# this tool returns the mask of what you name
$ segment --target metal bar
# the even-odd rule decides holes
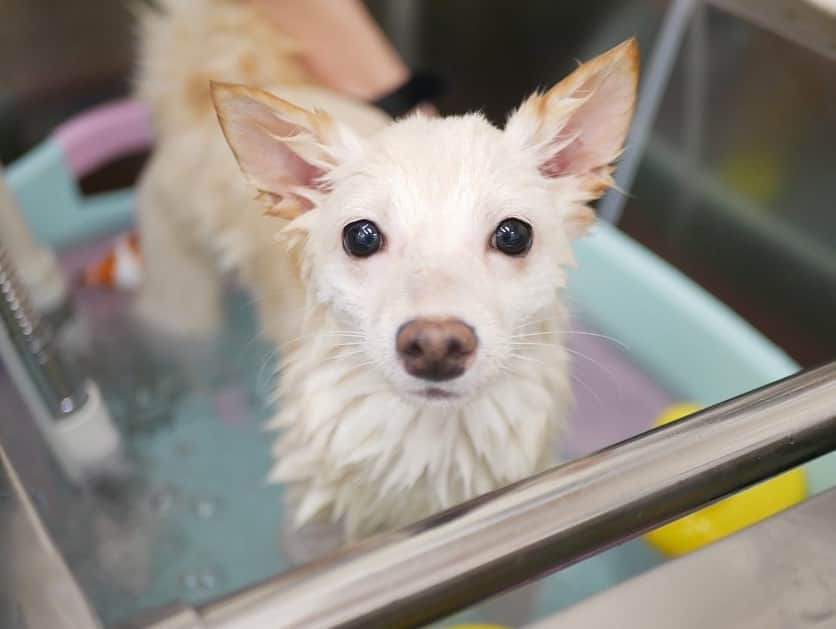
[[[831,12],[825,10],[823,6],[816,7],[812,2],[798,2],[798,0],[704,0],[709,4],[741,19],[752,25],[768,30],[803,47],[813,51],[826,59],[836,62],[836,20]]]
[[[681,108],[682,124],[681,140],[684,160],[691,174],[701,172],[704,153],[708,64],[708,42],[707,7],[702,3],[698,3],[693,9],[684,50],[684,79],[683,104]],[[678,247],[687,236],[695,210],[700,200],[700,194],[694,186],[684,186],[674,200],[673,223],[669,231]],[[645,159],[647,156],[649,147],[645,146]]]
[[[688,28],[693,11],[702,0],[672,0],[666,13],[641,84],[633,120],[622,157],[615,171],[615,186],[608,191],[598,206],[598,214],[602,219],[616,225],[621,217],[627,197],[630,192],[652,131],[658,110],[667,89],[670,78]]]
[[[836,361],[824,367],[798,374],[694,415],[468,503],[399,532],[379,537],[358,547],[197,609],[204,627],[218,629],[277,627],[334,627],[419,626],[559,568],[563,568],[750,485],[836,449]]]

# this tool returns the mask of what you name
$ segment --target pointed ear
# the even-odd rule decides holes
[[[541,161],[540,170],[546,177],[555,178],[573,176],[580,180],[584,203],[599,198],[612,183],[612,164],[620,155],[633,113],[638,83],[639,55],[637,42],[632,38],[594,59],[579,66],[575,71],[544,94],[533,94],[509,119],[505,132],[523,147],[537,149]],[[584,216],[567,217],[567,221],[575,221],[588,226],[593,220],[591,212],[585,208]]]
[[[288,219],[293,219],[313,206],[319,193],[323,191],[325,184],[323,179],[336,164],[351,141],[348,130],[338,126],[328,114],[320,111],[307,111],[262,90],[232,84],[212,83],[211,88],[212,97],[224,135],[248,181],[259,190],[259,199],[266,204],[266,213]]]

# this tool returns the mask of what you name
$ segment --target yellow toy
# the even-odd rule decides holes
[[[807,496],[807,480],[803,468],[796,468],[752,487],[648,533],[643,537],[654,547],[667,556],[677,556],[685,554],[740,530],[802,501]],[[699,406],[691,404],[677,404],[670,407],[657,418],[654,427],[663,425],[700,410]]]

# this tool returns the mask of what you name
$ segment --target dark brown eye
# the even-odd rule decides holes
[[[531,226],[527,223],[519,219],[513,218],[508,218],[499,223],[491,239],[491,245],[499,251],[510,256],[521,256],[527,253],[532,245],[533,237],[533,231]]]
[[[383,243],[383,236],[376,224],[371,221],[365,219],[352,222],[345,227],[343,231],[343,247],[347,254],[354,257],[368,257],[379,251]]]

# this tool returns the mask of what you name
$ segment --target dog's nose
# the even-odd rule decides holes
[[[401,326],[396,335],[396,349],[407,372],[412,375],[424,379],[434,381],[450,380],[463,374],[472,361],[478,342],[475,331],[462,320],[451,318],[419,318],[410,321]]]

